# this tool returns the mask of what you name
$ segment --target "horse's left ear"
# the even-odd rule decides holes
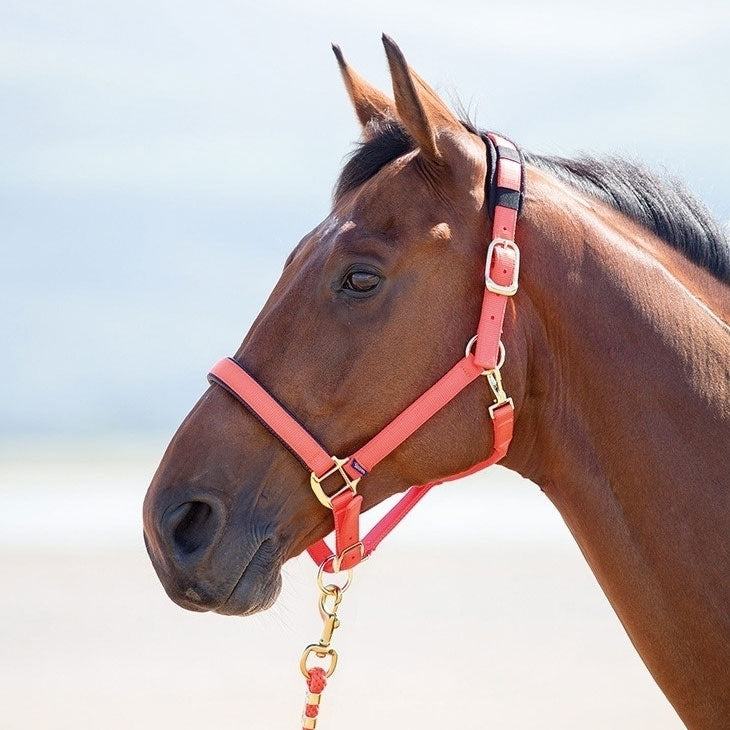
[[[425,157],[433,161],[441,161],[443,150],[439,148],[439,133],[448,129],[459,136],[468,134],[459,121],[431,87],[414,71],[409,67],[399,47],[389,36],[383,34],[382,38],[391,73],[396,107],[398,115],[406,130],[416,143]]]
[[[363,133],[367,139],[368,133],[368,126],[370,122],[396,118],[395,104],[393,100],[373,86],[355,71],[346,61],[339,46],[333,43],[332,48],[338,63],[342,77],[358,118],[363,128]]]

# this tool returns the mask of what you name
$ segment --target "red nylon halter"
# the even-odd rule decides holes
[[[495,148],[495,182],[497,195],[493,216],[492,239],[487,252],[485,291],[477,333],[467,346],[466,354],[444,376],[350,457],[342,459],[332,456],[250,375],[234,359],[224,358],[214,365],[208,376],[209,382],[221,385],[252,411],[299,459],[311,471],[310,484],[320,503],[333,510],[336,548],[334,553],[323,539],[308,548],[309,555],[328,572],[350,569],[371,553],[377,546],[433,486],[468,475],[497,462],[506,454],[513,432],[514,407],[503,391],[500,372],[504,351],[500,340],[507,301],[516,291],[519,271],[519,251],[514,241],[522,179],[522,166],[517,148],[506,139],[491,133],[487,136]],[[411,487],[400,501],[361,540],[358,529],[363,496],[356,493],[359,481],[467,386],[481,375],[487,376],[495,401],[489,408],[493,430],[493,451],[487,459],[462,472],[426,485]],[[338,474],[343,484],[329,496],[323,491],[322,482]]]

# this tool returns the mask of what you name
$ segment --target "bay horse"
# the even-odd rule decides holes
[[[730,296],[730,249],[726,235],[700,203],[679,185],[666,183],[640,167],[620,160],[564,159],[525,153],[524,205],[515,236],[522,253],[519,288],[507,305],[502,338],[507,352],[503,380],[514,401],[514,437],[502,464],[538,484],[560,513],[648,669],[689,728],[730,728]],[[292,250],[277,284],[234,357],[332,453],[351,453],[435,382],[461,355],[478,322],[485,281],[486,242],[490,241],[489,162],[483,134],[457,118],[431,87],[412,70],[393,41],[383,36],[393,83],[393,99],[368,83],[335,51],[347,91],[363,130],[363,140],[344,167],[335,189],[332,212]],[[278,596],[281,565],[331,530],[331,514],[313,498],[307,474],[287,448],[226,390],[213,383],[178,428],[153,479],[144,503],[145,540],[152,562],[168,595],[190,610],[246,615],[269,608]],[[374,469],[360,489],[366,509],[405,489],[469,469],[492,451],[488,385],[483,378],[470,385]]]

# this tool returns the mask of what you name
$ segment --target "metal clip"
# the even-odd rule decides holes
[[[320,644],[326,647],[330,644],[334,631],[340,626],[340,622],[336,615],[332,614],[327,616],[324,623]]]
[[[494,419],[496,409],[507,403],[513,406],[512,398],[507,397],[502,384],[501,369],[505,361],[506,355],[506,351],[504,345],[500,339],[499,348],[498,361],[493,369],[485,370],[480,373],[486,377],[493,394],[494,402],[488,409],[491,418]],[[477,340],[477,334],[471,338],[466,347],[465,357],[469,357],[474,346]]]
[[[506,403],[513,405],[512,398],[507,396],[504,390],[502,380],[500,369],[496,368],[495,369],[486,371],[483,373],[486,377],[494,397],[494,403],[488,408],[491,419],[495,419],[495,410]]]

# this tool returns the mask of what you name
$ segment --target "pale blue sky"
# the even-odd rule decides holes
[[[0,362],[0,430],[4,435],[125,433],[172,430],[203,390],[206,368],[219,356],[234,351],[277,277],[285,256],[301,235],[326,215],[334,176],[358,132],[328,44],[335,39],[358,70],[386,89],[390,87],[379,37],[384,29],[398,41],[412,64],[447,97],[460,97],[482,126],[501,130],[534,151],[569,154],[584,150],[625,154],[679,174],[723,221],[730,218],[730,142],[727,131],[730,96],[730,2],[433,2],[167,2],[4,2],[0,7],[0,227],[4,262],[0,276],[0,324],[4,356]]]

